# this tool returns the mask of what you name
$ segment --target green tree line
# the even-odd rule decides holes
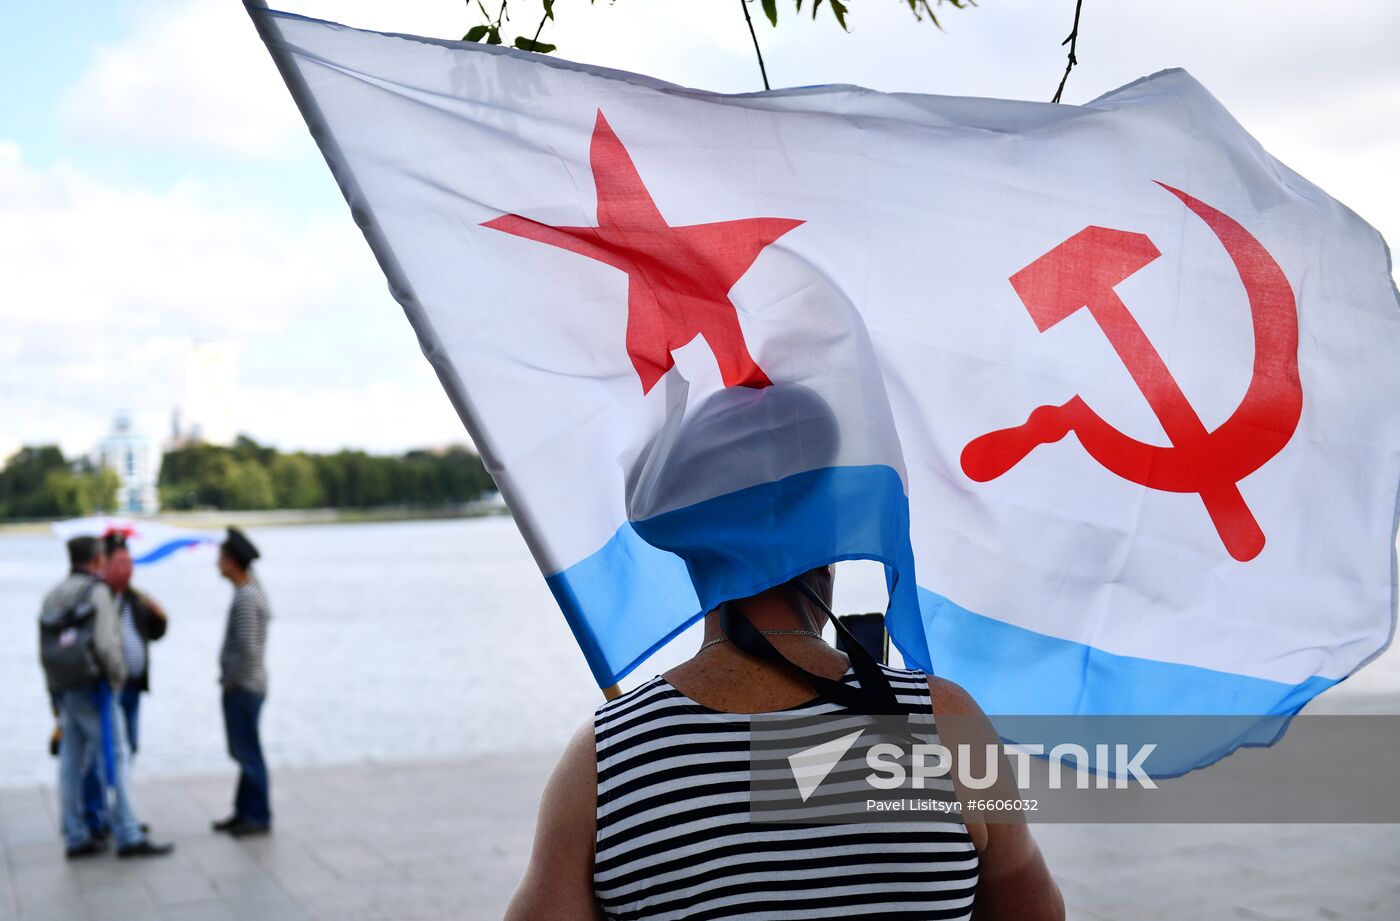
[[[232,510],[405,507],[440,507],[476,500],[495,486],[477,454],[460,445],[439,451],[414,450],[395,457],[348,450],[330,454],[284,453],[241,436],[233,446],[194,444],[165,453],[158,485],[163,507],[176,510],[202,508]],[[70,462],[56,445],[22,447],[0,470],[0,520],[77,517],[115,510],[119,479],[113,471],[84,459]]]
[[[57,446],[26,446],[14,454],[0,471],[0,519],[78,517],[111,510],[115,507],[119,482],[115,472],[105,467],[94,467],[86,458],[73,462],[67,460]]]
[[[476,500],[495,486],[477,454],[460,445],[439,451],[414,450],[394,457],[347,450],[331,454],[283,453],[241,435],[231,447],[197,443],[165,453],[158,484],[163,508],[174,509],[211,508],[229,510],[336,508],[362,509],[389,506],[435,507]]]

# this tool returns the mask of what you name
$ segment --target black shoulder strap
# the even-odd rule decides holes
[[[738,649],[747,654],[769,661],[783,664],[800,675],[820,696],[856,712],[868,715],[901,714],[905,712],[883,670],[866,649],[856,640],[815,591],[802,580],[792,583],[798,591],[825,612],[838,633],[846,642],[848,655],[860,684],[857,688],[806,670],[785,658],[731,601],[720,606],[720,627]]]

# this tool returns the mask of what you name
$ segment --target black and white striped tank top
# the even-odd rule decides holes
[[[958,816],[938,820],[796,826],[750,823],[749,809],[749,716],[703,708],[659,676],[599,708],[594,719],[598,778],[594,889],[607,918],[654,921],[860,919],[970,919],[979,865],[974,844]],[[901,704],[922,715],[931,711],[927,680],[923,672],[883,667]],[[782,712],[806,715],[846,713],[843,707],[820,698]],[[860,683],[849,669],[841,681],[857,687]]]

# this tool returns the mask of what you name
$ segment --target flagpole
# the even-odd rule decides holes
[[[244,5],[321,152],[389,284],[391,293],[403,309],[419,340],[420,346],[434,369],[485,466],[492,475],[529,550],[544,573],[555,569],[538,535],[537,528],[523,504],[512,503],[511,488],[502,475],[504,468],[497,460],[496,451],[461,380],[445,357],[445,352],[402,267],[347,163],[311,92],[283,44],[282,33],[264,0],[244,0]],[[614,698],[621,692],[616,684],[602,690],[606,699]]]

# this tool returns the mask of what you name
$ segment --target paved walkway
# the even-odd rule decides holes
[[[440,764],[366,766],[279,772],[273,776],[278,830],[268,838],[235,841],[209,832],[208,821],[226,812],[231,778],[166,781],[137,786],[138,805],[161,839],[178,843],[172,858],[125,862],[106,855],[69,864],[61,855],[52,789],[29,788],[0,791],[0,921],[406,921],[499,919],[523,868],[532,837],[535,806],[553,757],[494,757]],[[1197,826],[1038,826],[1037,834],[1071,907],[1070,918],[1094,921],[1335,919],[1392,921],[1400,915],[1400,826]]]
[[[535,805],[554,756],[531,758],[492,758],[451,764],[376,766],[287,771],[272,776],[276,829],[270,837],[235,840],[209,831],[209,821],[228,813],[232,777],[138,784],[135,794],[142,818],[154,827],[153,837],[178,844],[174,856],[143,860],[119,860],[109,855],[66,862],[57,832],[56,796],[50,788],[0,790],[0,921],[378,921],[382,919],[499,919],[519,878],[532,838]]]

